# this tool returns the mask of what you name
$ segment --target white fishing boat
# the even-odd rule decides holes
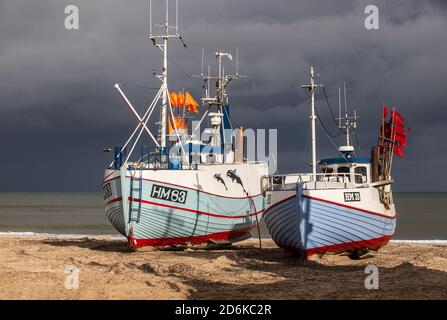
[[[114,227],[127,238],[131,247],[154,246],[181,246],[201,244],[226,244],[247,239],[264,211],[265,201],[261,193],[259,181],[262,176],[268,174],[268,163],[244,160],[243,143],[235,143],[242,140],[231,134],[232,129],[227,88],[229,82],[238,78],[238,72],[233,75],[224,73],[224,59],[232,60],[231,54],[217,51],[218,75],[202,74],[207,84],[202,104],[204,112],[198,124],[188,129],[190,119],[185,114],[185,109],[196,111],[198,105],[191,95],[169,91],[168,70],[168,40],[178,38],[183,42],[178,30],[178,23],[170,27],[168,19],[169,6],[166,0],[166,15],[161,35],[152,34],[152,21],[150,39],[163,55],[163,71],[155,76],[161,80],[161,86],[151,103],[143,115],[138,114],[118,83],[115,87],[131,112],[136,117],[138,125],[124,145],[115,149],[115,159],[105,171],[103,182],[106,215]],[[147,125],[152,113],[160,108],[160,116],[158,124],[158,134],[154,134]],[[142,148],[141,156],[132,159],[136,145],[143,138],[143,134],[147,135],[152,146]],[[205,141],[199,140],[200,126],[208,117],[211,127],[204,130]],[[210,80],[216,83],[215,94],[211,95]],[[178,18],[178,5],[175,12]]]
[[[262,181],[263,191],[267,198],[267,205],[264,218],[270,234],[277,245],[285,250],[288,254],[306,256],[331,252],[339,253],[344,252],[356,257],[364,256],[370,250],[377,250],[388,243],[395,230],[397,216],[391,188],[392,181],[391,172],[393,153],[402,156],[406,141],[406,136],[402,118],[395,109],[391,113],[391,119],[387,122],[388,110],[384,105],[381,129],[378,146],[372,148],[371,158],[357,156],[351,141],[351,131],[356,128],[357,117],[348,117],[347,110],[343,122],[339,116],[339,127],[346,135],[346,145],[338,147],[339,155],[333,158],[323,159],[317,162],[315,92],[321,85],[315,84],[314,68],[311,68],[311,84],[302,87],[309,91],[311,110],[312,146],[312,173],[287,174],[264,177]]]

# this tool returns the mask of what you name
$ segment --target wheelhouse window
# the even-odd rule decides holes
[[[366,183],[367,181],[367,168],[364,166],[360,166],[355,168],[354,173],[356,174],[355,177],[355,183]]]
[[[349,172],[350,174],[350,168],[346,166],[340,166],[342,167],[338,167],[337,172],[339,175],[339,180],[342,182],[350,181],[350,177]]]
[[[320,172],[325,174],[329,174],[333,173],[334,169],[333,167],[325,165],[324,165],[320,167]]]
[[[350,168],[345,166],[341,166],[343,167],[339,167],[337,170],[337,172],[342,174],[345,173],[350,173]]]

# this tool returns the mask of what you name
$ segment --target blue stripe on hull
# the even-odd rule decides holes
[[[302,205],[300,231],[304,236],[303,246],[305,250],[309,249],[346,243],[357,242],[381,238],[385,236],[390,236],[394,233],[395,219],[391,219],[357,210],[308,198],[303,198]],[[386,222],[391,224],[393,227],[388,229],[384,227]]]
[[[126,231],[121,201],[114,203],[117,205],[109,206],[106,209],[106,215],[110,222],[115,228],[118,231],[123,235],[126,236]]]
[[[140,222],[132,222],[133,230],[133,237],[137,239],[149,239],[168,238],[183,237],[200,236],[227,231],[251,228],[256,223],[254,215],[252,217],[233,219],[212,217],[207,215],[161,207],[153,205],[142,204]]]
[[[264,220],[268,228],[270,235],[277,245],[284,248],[298,248],[302,247],[301,234],[299,230],[300,221],[297,212],[296,201],[296,197],[294,196],[277,204],[266,211],[264,215]]]
[[[165,184],[159,182],[153,183],[149,181],[143,181],[141,207],[138,221],[131,221],[129,207],[132,203],[128,202],[130,187],[130,179],[125,177],[124,181],[117,179],[110,182],[112,190],[112,196],[106,200],[110,201],[106,206],[106,214],[109,220],[116,229],[127,238],[132,230],[132,239],[150,239],[194,237],[226,232],[243,231],[247,234],[256,224],[256,217],[253,213],[258,212],[259,219],[264,208],[264,199],[261,194],[253,198],[238,198],[222,197],[179,187],[175,187],[176,189],[188,191],[187,198],[184,204],[168,201],[151,197],[152,184],[163,185]],[[133,200],[133,207],[138,207],[140,199]],[[173,185],[164,185],[170,189]]]
[[[179,187],[173,187],[173,186],[157,182],[153,183],[149,181],[143,181],[142,190],[143,190],[142,199],[147,201],[156,202],[168,205],[172,205],[178,207],[208,213],[232,216],[230,215],[242,215],[253,212],[250,201],[246,197],[242,198],[227,198]],[[152,188],[154,184],[171,188],[173,188],[187,192],[186,202],[184,204],[180,203],[172,202],[154,198],[151,197]],[[255,204],[258,211],[262,209],[263,204],[262,197],[258,196]],[[130,189],[129,180],[131,179],[126,179],[126,189]]]
[[[270,234],[277,245],[283,248],[289,249],[306,250],[343,244],[354,243],[391,236],[395,231],[396,220],[379,215],[375,215],[343,206],[304,197],[298,191],[299,197],[295,195],[276,204],[266,210],[264,218]]]

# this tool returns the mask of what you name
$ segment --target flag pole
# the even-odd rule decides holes
[[[322,84],[315,84],[315,74],[313,66],[311,66],[311,83],[307,85],[303,85],[302,88],[308,90],[310,97],[311,114],[310,118],[311,122],[312,140],[312,180],[315,184],[317,180],[317,172],[316,138],[316,122],[317,118],[315,108],[315,95],[317,87],[322,87]]]
[[[381,136],[379,140],[379,144],[381,153],[383,154],[385,150],[385,142],[384,138],[385,132],[385,103],[383,103],[382,108],[382,121],[381,132]],[[381,174],[383,179],[385,179],[385,170],[384,165],[385,167],[385,162],[382,155],[382,170]]]
[[[395,124],[396,118],[396,107],[393,107],[392,121],[392,125],[391,140],[392,138],[391,144],[390,157],[389,161],[389,165],[387,175],[389,180],[391,177],[391,171],[393,159],[393,155],[396,141],[395,142],[396,132],[396,127],[395,129],[396,123]]]

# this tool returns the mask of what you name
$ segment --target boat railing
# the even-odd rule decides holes
[[[303,186],[303,189],[335,189],[358,188],[363,188],[368,187],[368,183],[356,183],[356,181],[364,181],[364,177],[362,174],[344,173],[316,173],[316,180],[313,179],[313,174],[309,173],[294,173],[296,174],[273,175],[261,177],[261,189],[264,191],[291,191],[296,190],[296,184],[299,183]]]
[[[135,161],[129,162],[127,164],[128,168],[132,170],[178,170],[182,169],[182,161],[177,161],[176,157],[170,157],[169,151],[167,152],[157,147],[153,147],[143,146],[141,149],[141,157]]]
[[[131,170],[192,170],[205,166],[212,166],[217,164],[222,165],[233,165],[237,162],[218,162],[220,161],[202,162],[200,157],[197,163],[192,162],[192,155],[188,154],[170,154],[168,147],[164,153],[160,148],[155,147],[143,146],[141,148],[141,157],[133,161],[126,162],[127,168]],[[117,149],[115,156],[115,169],[117,169],[124,165],[123,158],[126,151],[120,152],[119,146]],[[249,161],[245,159],[243,163],[257,164],[266,163],[266,161]],[[202,153],[197,156],[201,157]]]

